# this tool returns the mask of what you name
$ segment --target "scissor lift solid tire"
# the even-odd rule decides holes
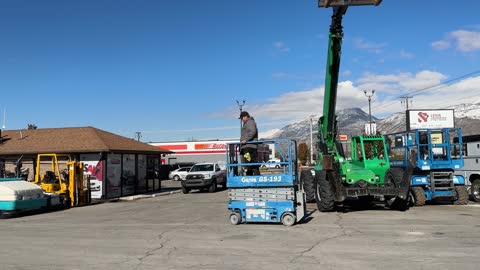
[[[232,225],[239,225],[242,221],[242,217],[241,217],[240,213],[236,212],[235,213],[231,213],[230,216],[230,221]]]
[[[295,215],[289,212],[282,214],[282,216],[281,221],[283,225],[288,226],[293,226],[295,224],[296,220],[296,219]]]
[[[411,192],[414,200],[414,206],[424,206],[426,203],[426,199],[425,192],[422,187],[416,186],[411,188]]]
[[[467,205],[468,203],[468,193],[466,187],[462,185],[463,186],[455,186],[455,192],[456,196],[455,197],[455,201],[452,203],[455,205]]]

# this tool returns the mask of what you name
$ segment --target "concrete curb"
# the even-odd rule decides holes
[[[158,197],[159,196],[164,196],[181,192],[181,190],[173,190],[175,191],[163,192],[151,194],[141,194],[123,197],[122,197],[117,200],[122,201],[131,201],[141,199]]]

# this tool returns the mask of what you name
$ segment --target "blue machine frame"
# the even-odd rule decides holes
[[[259,145],[271,145],[279,153],[281,161],[275,163],[275,165],[280,165],[280,169],[270,169],[258,175],[245,175],[245,170],[254,166],[260,167],[262,162],[248,163],[244,162],[240,152],[241,142],[231,143],[227,144],[227,160],[226,164],[227,172],[227,186],[229,189],[229,199],[228,208],[230,212],[230,221],[234,224],[249,222],[259,222],[282,223],[285,225],[290,226],[299,221],[305,216],[305,193],[299,188],[296,152],[296,142],[289,140],[262,140],[262,141],[247,142]]]
[[[408,132],[403,132],[386,135],[389,139],[394,138],[394,142],[389,144],[390,162],[390,167],[397,167],[406,168],[411,156],[415,161],[415,166],[410,185],[413,187],[421,187],[424,189],[426,200],[431,200],[438,197],[451,197],[455,196],[455,189],[436,189],[432,179],[436,176],[450,179],[454,186],[460,186],[465,185],[465,180],[463,176],[454,174],[455,169],[461,169],[464,165],[461,136],[461,128],[443,128],[441,129],[419,129]],[[454,143],[454,137],[461,138]]]

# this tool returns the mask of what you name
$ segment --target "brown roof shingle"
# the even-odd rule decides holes
[[[43,153],[79,153],[102,152],[126,152],[131,153],[154,154],[172,153],[171,151],[140,142],[102,130],[92,127],[71,127],[67,128],[52,128],[24,130],[6,130],[1,133],[0,155],[32,154]]]

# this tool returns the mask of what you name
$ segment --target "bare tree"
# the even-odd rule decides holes
[[[310,153],[307,144],[304,142],[303,142],[298,145],[298,152],[297,157],[300,162],[302,165],[306,165],[307,159],[308,161],[310,157]]]
[[[38,127],[34,124],[28,124],[27,129],[30,130],[37,129]]]

